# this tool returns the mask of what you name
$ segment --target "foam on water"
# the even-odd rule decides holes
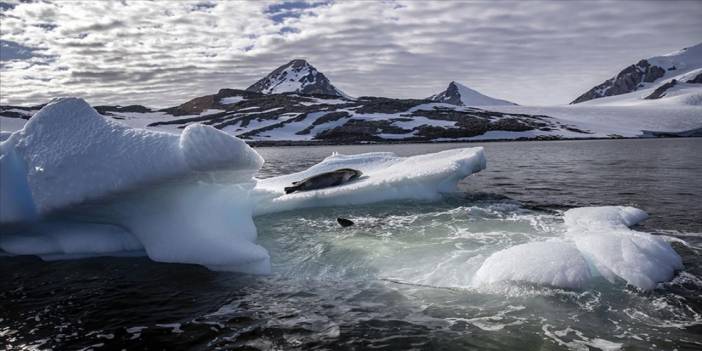
[[[531,211],[512,203],[492,203],[455,207],[444,201],[439,204],[399,203],[342,209],[334,208],[266,216],[257,219],[258,226],[266,230],[261,243],[272,252],[274,272],[303,278],[322,277],[333,279],[359,279],[380,278],[412,284],[494,291],[492,285],[499,283],[525,283],[569,289],[580,289],[600,284],[598,277],[603,276],[615,284],[620,279],[643,290],[654,289],[657,283],[670,280],[676,270],[682,269],[679,257],[666,241],[649,234],[630,230],[626,225],[637,223],[628,213],[643,219],[642,211],[627,207],[582,208],[566,212],[566,222],[561,216]],[[578,232],[582,226],[574,227],[571,223],[577,217],[591,215],[593,221],[599,216],[621,219],[604,226],[594,225],[597,234]],[[342,215],[356,222],[356,226],[340,229],[333,219]],[[600,241],[605,247],[597,247]],[[609,250],[610,244],[617,250]],[[625,244],[615,246],[623,240]]]

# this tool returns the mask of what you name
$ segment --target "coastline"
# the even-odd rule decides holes
[[[327,146],[342,145],[346,146],[359,145],[382,145],[405,144],[441,144],[464,143],[482,143],[505,142],[523,142],[546,141],[574,141],[597,140],[634,140],[649,139],[672,138],[702,138],[702,136],[659,135],[654,137],[650,136],[642,137],[599,137],[577,138],[542,137],[528,138],[504,139],[466,140],[453,140],[431,141],[414,140],[412,141],[397,141],[389,140],[361,142],[325,141],[285,141],[281,140],[277,141],[272,140],[268,141],[245,141],[250,147],[291,147],[314,146]]]

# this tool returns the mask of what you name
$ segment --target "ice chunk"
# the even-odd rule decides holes
[[[254,185],[253,180],[247,183],[221,184],[198,181],[194,182],[169,184],[145,193],[131,194],[127,197],[111,203],[106,213],[119,216],[116,220],[127,228],[139,239],[151,259],[161,262],[186,263],[200,264],[215,270],[222,270],[261,274],[270,273],[270,259],[267,251],[262,247],[255,244],[257,234],[252,215],[252,204],[249,198],[249,194]]]
[[[362,204],[390,200],[407,199],[434,200],[440,197],[442,192],[451,192],[456,190],[457,183],[462,179],[485,168],[486,163],[482,147],[446,150],[436,153],[405,157],[399,157],[393,153],[383,152],[354,155],[345,155],[335,154],[325,159],[320,163],[302,172],[261,180],[257,184],[252,195],[256,203],[255,214],[263,214],[301,208],[340,205]],[[350,168],[362,171],[364,175],[357,180],[337,187],[288,194],[284,194],[284,188],[297,181],[322,173],[332,171],[341,168]]]
[[[179,144],[187,164],[191,170],[203,172],[215,170],[227,170],[239,172],[243,171],[242,180],[251,181],[252,176],[260,169],[264,162],[263,158],[249,147],[243,140],[232,137],[211,127],[198,124],[187,126],[181,135]],[[245,149],[247,152],[232,152]]]
[[[650,234],[631,230],[627,227],[646,219],[648,215],[643,211],[632,207],[620,206],[580,208],[568,210],[565,214],[564,219],[568,231],[567,236],[574,241],[577,247],[592,263],[603,276],[611,281],[618,277],[641,289],[648,290],[655,288],[656,283],[669,280],[673,277],[675,271],[683,268],[681,258],[666,241]]]
[[[564,221],[567,228],[572,231],[581,230],[585,230],[590,231],[601,228],[605,229],[620,228],[627,228],[648,219],[648,214],[640,209],[628,206],[604,206],[602,207],[585,207],[570,209],[564,215]]]
[[[180,135],[129,128],[110,121],[101,116],[81,98],[65,98],[51,103],[43,108],[6,142],[12,143],[27,169],[27,180],[37,209],[42,213],[145,185],[157,183],[168,179],[182,177],[198,172],[228,169],[253,174],[259,169],[263,162],[259,155],[241,141],[211,127],[196,125],[190,126]]]
[[[19,131],[0,144],[0,162],[2,166],[2,224],[32,219],[35,207],[41,215],[50,213],[63,221],[27,223],[21,228],[6,226],[0,234],[0,249],[11,254],[33,254],[48,258],[77,257],[144,250],[155,261],[201,264],[212,268],[265,274],[270,268],[268,252],[254,243],[256,236],[249,193],[256,183],[253,177],[263,164],[263,159],[244,142],[211,127],[199,125],[188,126],[180,135],[133,129],[112,122],[101,116],[82,99],[69,98],[55,101],[43,108]]]
[[[26,167],[23,160],[19,156],[10,141],[0,142],[0,223],[4,223],[19,222],[31,220],[36,217],[36,210],[33,202],[31,192],[26,177]]]
[[[619,278],[643,290],[654,289],[657,283],[669,280],[673,277],[675,271],[683,268],[681,258],[666,241],[650,234],[631,230],[629,226],[635,225],[649,216],[643,211],[634,207],[618,206],[574,208],[565,212],[564,219],[566,231],[564,238],[557,241],[528,243],[512,247],[493,254],[486,260],[473,278],[473,285],[491,284],[500,281],[524,281],[568,288],[581,288],[593,276],[600,275],[613,282]]]
[[[573,244],[558,240],[560,241],[535,242],[514,246],[495,253],[488,257],[476,273],[473,279],[473,285],[489,284],[503,281],[520,281],[566,288],[580,288],[591,279],[590,267],[585,259]]]

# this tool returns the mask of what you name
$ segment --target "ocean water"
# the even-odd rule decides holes
[[[154,263],[145,258],[102,258],[48,262],[31,257],[0,257],[0,346],[10,350],[53,349],[225,349],[248,350],[332,349],[431,350],[493,349],[497,350],[622,349],[702,350],[702,139],[631,140],[487,143],[481,144],[422,144],[257,148],[266,161],[261,178],[303,170],[335,151],[348,154],[388,150],[404,156],[468,146],[485,146],[489,168],[460,182],[461,193],[448,195],[438,203],[405,201],[353,207],[312,209],[256,217],[259,241],[272,254],[273,274],[267,277],[209,271],[199,266]],[[685,269],[672,280],[644,293],[619,281],[611,283],[599,278],[579,291],[524,284],[505,284],[489,287],[472,287],[469,281],[487,255],[507,247],[563,235],[562,213],[571,207],[627,204],[647,211],[651,217],[634,229],[663,236],[683,258]],[[352,219],[357,225],[341,229],[335,221],[338,216]]]

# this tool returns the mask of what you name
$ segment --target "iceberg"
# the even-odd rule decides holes
[[[304,172],[261,180],[254,178],[264,162],[260,155],[241,140],[209,126],[189,125],[180,135],[130,128],[103,118],[81,98],[66,98],[54,101],[43,108],[21,129],[0,142],[0,164],[2,168],[0,223],[0,249],[6,253],[19,255],[32,254],[47,259],[71,258],[101,255],[145,254],[154,261],[199,264],[211,269],[263,274],[270,272],[270,258],[266,249],[256,244],[257,233],[252,216],[307,207],[356,204],[402,199],[436,200],[445,192],[455,191],[459,180],[486,167],[482,148],[455,149],[427,155],[400,157],[392,153],[373,153],[357,155],[333,155]],[[364,177],[342,186],[285,195],[283,188],[296,180],[339,168],[355,168],[364,172]]]
[[[683,268],[681,258],[665,240],[647,233],[632,230],[628,228],[648,218],[645,212],[637,208],[626,206],[605,206],[601,207],[586,207],[570,209],[564,213],[565,234],[563,238],[545,242],[533,242],[519,245],[496,252],[485,260],[472,279],[472,286],[479,286],[504,281],[519,281],[573,289],[582,288],[594,277],[601,276],[614,283],[618,278],[642,290],[650,290],[655,288],[657,283],[672,279],[676,271]]]
[[[252,195],[256,206],[254,211],[256,215],[310,207],[355,205],[402,199],[425,200],[438,200],[442,193],[456,192],[459,181],[469,175],[485,169],[486,163],[482,147],[442,150],[436,153],[405,157],[401,157],[389,152],[381,152],[352,155],[335,154],[304,171],[292,174],[265,179],[258,181]],[[341,186],[310,191],[285,194],[283,189],[294,182],[318,174],[332,171],[343,168],[350,168],[362,171],[363,177]]]
[[[622,206],[608,206],[604,207],[588,207],[571,209],[565,213],[564,218],[567,229],[567,237],[572,240],[577,248],[592,264],[601,275],[612,282],[619,278],[643,290],[654,289],[657,283],[670,280],[676,271],[683,268],[681,257],[673,250],[669,243],[660,238],[647,233],[632,230],[628,228],[644,220],[649,216],[643,211],[634,207]]]
[[[251,214],[250,191],[255,185],[254,175],[263,164],[263,159],[244,142],[211,127],[200,125],[189,126],[179,135],[130,128],[103,118],[81,98],[58,99],[41,109],[25,126],[0,144],[2,172],[0,250],[10,254],[32,254],[53,258],[119,254],[123,252],[143,251],[155,261],[201,264],[216,269],[266,274],[270,270],[269,257],[265,249],[255,244],[256,231]]]
[[[576,289],[583,287],[591,278],[590,268],[586,260],[572,244],[560,241],[547,241],[545,242],[535,242],[518,245],[496,252],[487,258],[475,274],[473,279],[474,285],[492,284],[503,281],[518,281],[565,288]]]

